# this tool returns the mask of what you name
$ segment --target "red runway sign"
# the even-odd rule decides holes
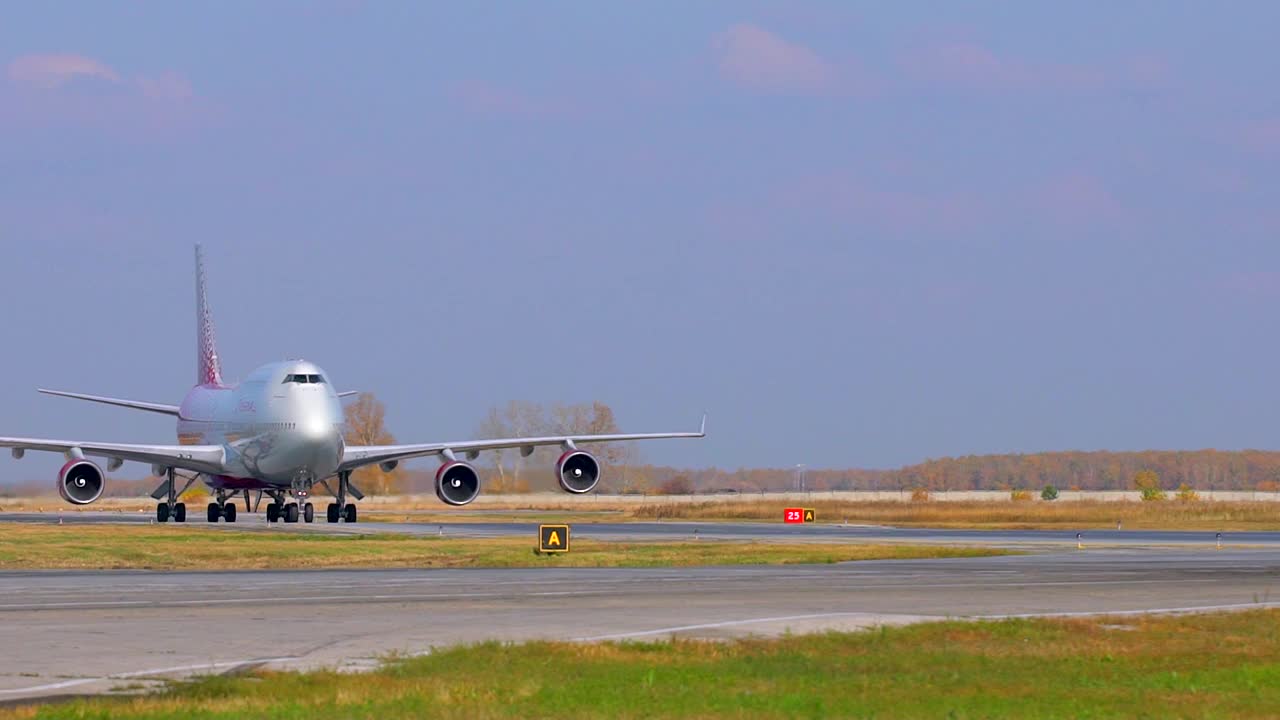
[[[803,508],[786,508],[784,511],[784,523],[791,523],[800,524],[804,522]]]

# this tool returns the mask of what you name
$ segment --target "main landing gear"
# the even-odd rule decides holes
[[[237,509],[234,500],[228,502],[228,493],[223,490],[217,490],[216,501],[209,503],[207,507],[207,521],[211,523],[216,523],[220,518],[231,524],[236,521]]]
[[[341,472],[338,476],[338,490],[336,494],[336,502],[328,504],[326,515],[327,522],[336,523],[341,520],[351,524],[357,522],[357,510],[355,505],[346,502],[346,497],[350,490],[350,472]]]
[[[167,468],[165,482],[151,495],[157,499],[162,497],[166,499],[157,504],[156,515],[156,522],[165,523],[171,519],[175,522],[186,522],[186,505],[176,500],[199,477],[198,473],[189,478],[181,490],[176,489],[174,468]]]

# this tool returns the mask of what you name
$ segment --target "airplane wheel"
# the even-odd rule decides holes
[[[303,518],[306,523],[312,523],[314,520],[314,505],[308,501],[303,508]]]
[[[326,517],[328,523],[337,523],[339,520],[339,509],[337,503],[331,503],[327,506]]]
[[[294,523],[298,522],[299,516],[299,506],[295,503],[290,503],[285,506],[285,522],[290,523]]]
[[[222,514],[227,523],[234,523],[236,519],[236,505],[232,502],[227,502],[222,509]]]
[[[272,502],[267,505],[266,512],[267,519],[270,524],[280,520],[280,506],[276,503]]]
[[[156,518],[157,522],[164,523],[168,521],[169,517],[169,506],[165,503],[161,503],[157,505]]]
[[[345,508],[344,519],[346,523],[357,523],[357,512],[355,504],[347,504]]]
[[[207,521],[210,523],[216,523],[219,519],[221,515],[221,511],[219,507],[216,503],[209,503],[207,506]]]
[[[186,508],[184,503],[176,503],[174,509],[174,521],[180,523],[185,522],[186,516]]]

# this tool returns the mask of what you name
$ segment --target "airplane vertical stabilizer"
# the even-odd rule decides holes
[[[202,247],[198,243],[195,247],[196,267],[196,296],[197,310],[198,370],[197,385],[222,386],[222,379],[219,358],[217,352],[214,327],[206,296],[205,274]]]

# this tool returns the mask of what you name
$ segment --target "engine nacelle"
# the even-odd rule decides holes
[[[471,502],[480,494],[480,483],[477,471],[468,462],[454,461],[441,465],[436,474],[435,483],[436,492],[439,499],[446,504],[457,506],[465,505]]]
[[[57,486],[60,496],[69,503],[80,505],[90,504],[100,498],[105,487],[104,475],[101,469],[91,461],[80,459],[67,462],[59,472]]]
[[[563,453],[556,463],[555,470],[558,481],[563,490],[570,493],[579,494],[587,493],[595,488],[600,478],[600,469],[598,461],[590,454],[580,450],[573,450]]]

